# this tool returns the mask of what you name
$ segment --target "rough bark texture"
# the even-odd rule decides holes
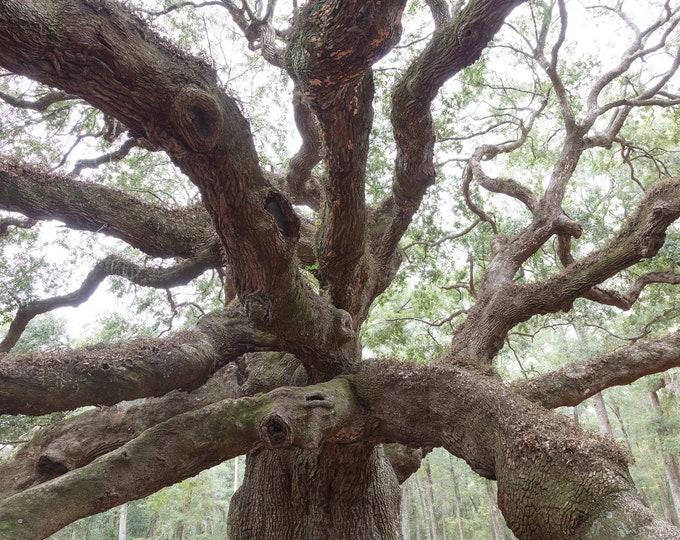
[[[13,228],[31,228],[37,220],[57,220],[70,228],[109,235],[151,257],[176,258],[174,265],[140,265],[112,254],[96,264],[76,291],[51,298],[21,302],[0,346],[0,413],[38,414],[88,405],[113,405],[64,420],[37,434],[13,459],[0,464],[0,536],[19,540],[42,538],[79,518],[146,495],[231,457],[247,454],[245,481],[231,502],[229,532],[231,539],[399,539],[399,484],[417,469],[422,450],[442,446],[483,477],[497,481],[499,508],[518,539],[679,538],[678,531],[652,514],[635,491],[624,456],[612,442],[587,434],[549,409],[578,403],[604,389],[680,365],[680,333],[644,341],[545,375],[505,385],[492,365],[513,327],[537,315],[569,311],[578,298],[629,309],[648,285],[680,283],[674,271],[642,273],[623,294],[604,288],[603,283],[660,252],[667,230],[680,216],[680,178],[666,178],[645,190],[610,239],[576,260],[569,246],[584,230],[563,211],[564,196],[585,150],[612,146],[632,109],[643,106],[675,107],[680,99],[664,87],[680,66],[680,52],[650,88],[607,102],[603,90],[622,78],[633,62],[661,48],[680,24],[678,9],[668,7],[648,29],[628,25],[635,39],[620,64],[594,81],[583,107],[576,107],[560,73],[559,59],[567,22],[567,5],[561,0],[538,17],[529,58],[551,85],[519,124],[517,140],[479,146],[468,159],[460,200],[495,233],[480,281],[468,286],[473,302],[445,354],[428,365],[361,359],[360,331],[375,300],[393,281],[403,256],[399,245],[435,178],[435,100],[443,85],[478,60],[520,0],[473,0],[449,10],[445,2],[427,1],[436,29],[395,82],[389,105],[395,156],[388,195],[373,207],[366,198],[375,95],[373,65],[399,43],[406,1],[310,1],[295,11],[289,30],[273,28],[275,1],[257,16],[248,3],[222,2],[249,44],[294,81],[293,109],[303,144],[284,173],[265,173],[255,148],[254,135],[237,99],[224,90],[212,66],[175,48],[122,3],[111,0],[0,0],[0,67],[58,90],[33,101],[0,95],[11,106],[41,111],[63,100],[82,99],[125,128],[138,146],[164,152],[199,190],[203,205],[170,210],[117,190],[0,156],[0,210],[24,214],[0,220],[0,237]],[[210,268],[222,275],[230,306],[202,317],[195,329],[165,337],[51,353],[11,354],[30,319],[55,308],[82,303],[108,275],[122,276],[135,285],[165,289],[188,282]],[[513,179],[489,177],[484,162],[521,148],[553,94],[564,140],[545,187],[532,189]],[[513,237],[500,233],[494,219],[469,194],[474,184],[519,202],[530,217]],[[516,278],[524,265],[555,239],[560,270],[527,282]],[[316,218],[302,219],[293,204],[306,204]],[[312,268],[318,287],[309,280],[304,267]],[[45,513],[57,500],[61,511]],[[657,48],[646,42],[659,33]],[[148,397],[131,405],[121,401]]]

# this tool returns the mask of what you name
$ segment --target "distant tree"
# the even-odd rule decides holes
[[[677,260],[674,223],[680,217],[679,130],[680,7],[677,2],[652,0],[637,3],[499,0],[292,1],[292,8],[273,1],[183,3],[100,0],[0,0],[0,151],[0,218],[3,316],[8,327],[0,349],[0,413],[34,415],[98,405],[44,429],[0,467],[0,537],[18,539],[44,538],[75,520],[150,494],[234,456],[247,455],[244,482],[229,504],[229,539],[392,539],[401,536],[399,484],[417,469],[423,450],[442,446],[482,477],[497,481],[497,505],[518,539],[679,538],[680,532],[647,508],[634,487],[623,451],[551,410],[579,403],[602,390],[680,365],[680,332],[670,331]],[[122,341],[18,354],[12,351],[30,320],[57,308],[80,305],[108,278],[123,303],[134,297],[136,308],[108,318],[104,334]],[[612,332],[623,327],[610,308],[633,311],[644,331],[626,344],[528,378],[545,350],[515,338],[573,317]],[[228,52],[234,30],[259,56]],[[50,220],[62,223],[40,256]],[[289,100],[298,138],[283,121]],[[649,311],[636,310],[651,295],[657,295]]]

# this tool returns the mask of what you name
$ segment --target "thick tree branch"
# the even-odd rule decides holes
[[[312,169],[322,160],[322,143],[320,137],[318,124],[303,94],[299,88],[295,88],[293,95],[293,109],[296,126],[302,139],[302,145],[296,154],[291,158],[286,178],[289,190],[294,196],[296,204],[305,204],[319,213],[322,203],[322,194],[318,179],[311,177]]]
[[[663,245],[667,227],[680,216],[680,178],[658,183],[648,190],[637,209],[623,224],[619,231],[600,249],[566,267],[559,273],[544,281],[526,284],[517,284],[510,279],[502,280],[496,278],[506,269],[497,270],[493,265],[504,264],[503,257],[497,255],[492,261],[484,277],[481,293],[477,297],[477,304],[470,310],[468,318],[455,335],[452,345],[446,355],[447,361],[488,365],[503,345],[507,333],[515,325],[535,315],[569,310],[575,299],[593,294],[592,288],[642,260],[654,256]],[[513,239],[508,245],[515,243],[518,239]]]
[[[380,441],[396,441],[409,446],[424,447],[444,446],[451,453],[464,459],[479,474],[497,480],[500,507],[509,526],[518,538],[549,538],[553,540],[610,537],[597,534],[604,528],[619,527],[627,537],[643,540],[647,538],[673,538],[677,531],[659,519],[641,502],[628,473],[624,457],[618,448],[600,439],[588,437],[569,421],[534,405],[508,389],[497,379],[462,369],[449,370],[411,364],[396,364],[386,360],[367,364],[351,379],[360,402],[364,404],[371,417],[367,425],[374,426],[373,435]],[[631,511],[636,519],[622,520],[620,515]],[[555,505],[555,500],[569,500],[569,505]],[[574,469],[579,471],[579,481],[573,475]],[[521,493],[527,493],[528,500],[522,500]],[[477,426],[472,437],[470,425]],[[455,402],[446,396],[457,396]]]
[[[435,138],[430,110],[432,102],[443,84],[459,71],[475,62],[498,30],[507,16],[523,0],[509,0],[497,1],[477,0],[471,2],[452,19],[438,28],[425,50],[414,61],[396,87],[392,99],[392,121],[397,147],[397,154],[392,195],[381,204],[374,216],[372,226],[372,245],[380,261],[385,264],[394,258],[399,241],[418,208],[426,190],[434,181],[435,173],[433,161],[433,153]]]
[[[153,145],[163,149],[199,188],[223,246],[234,277],[234,284],[250,318],[262,329],[285,337],[289,349],[295,351],[319,377],[326,377],[351,368],[356,356],[355,331],[347,322],[347,313],[333,307],[316,294],[299,272],[295,252],[299,234],[299,221],[289,201],[269,184],[260,167],[250,128],[235,99],[225,93],[218,83],[214,69],[201,60],[184,55],[149,30],[147,26],[117,3],[109,0],[95,6],[81,0],[45,0],[30,5],[12,0],[0,5],[0,65],[16,73],[26,75],[80,96],[128,126],[133,136],[143,136]],[[46,28],[41,21],[55,21]]]
[[[396,43],[400,35],[400,21],[404,1],[392,0],[378,5],[368,5],[364,2],[311,2],[300,17],[299,27],[291,38],[288,54],[291,73],[317,118],[322,142],[327,175],[324,184],[325,202],[318,246],[319,264],[317,274],[322,287],[326,288],[334,305],[348,311],[353,318],[356,328],[365,317],[368,306],[356,292],[366,286],[369,261],[365,259],[367,210],[365,204],[365,179],[369,137],[373,119],[372,105],[374,90],[370,66]]]
[[[446,369],[384,360],[365,363],[355,375],[307,388],[282,388],[255,398],[222,401],[170,419],[147,430],[127,444],[78,469],[7,498],[0,510],[0,531],[12,538],[41,538],[77,518],[115,506],[130,498],[130,493],[138,497],[192,475],[220,461],[265,446],[271,448],[318,448],[323,442],[384,441],[424,447],[444,446],[448,451],[466,460],[479,474],[498,480],[499,502],[509,525],[520,538],[541,535],[557,540],[585,537],[600,527],[612,527],[614,522],[634,538],[649,538],[653,531],[670,535],[673,529],[663,524],[639,501],[620,450],[600,439],[585,436],[572,423],[530,403],[492,377],[479,377],[479,373],[458,368]],[[62,504],[60,513],[37,512],[46,501],[58,495]],[[517,500],[518,482],[531,496],[531,514],[523,511],[527,501]],[[635,519],[621,522],[620,512],[631,512]],[[554,500],[569,500],[571,505],[555,505]],[[475,422],[481,415],[486,419],[484,423]],[[469,425],[477,425],[473,436]]]
[[[37,415],[55,411],[70,410],[87,405],[110,405],[126,400],[162,395],[174,389],[193,389],[203,384],[215,370],[248,351],[271,350],[279,347],[276,339],[254,329],[242,313],[235,311],[211,313],[202,319],[196,331],[180,332],[166,338],[144,338],[125,343],[49,353],[0,356],[0,412],[7,414],[22,414]]]
[[[585,361],[572,364],[558,370],[526,380],[522,380],[512,384],[511,388],[528,399],[548,408],[554,408],[562,406],[575,406],[588,398],[605,389],[613,386],[630,384],[644,376],[663,372],[674,367],[680,366],[680,331],[659,339],[648,341],[639,341],[632,345]]]
[[[234,362],[217,371],[204,385],[192,392],[173,391],[163,397],[146,399],[140,402],[124,403],[110,407],[92,409],[67,419],[61,420],[38,432],[27,444],[23,445],[11,459],[0,462],[0,475],[3,479],[0,489],[0,500],[88,464],[97,458],[125,444],[138,436],[144,431],[179,414],[199,408],[226,399],[236,399],[242,395],[238,381],[242,375]]]
[[[194,410],[219,401],[270,391],[281,386],[304,386],[306,379],[300,362],[291,355],[283,353],[256,353],[245,355],[217,371],[205,384],[192,392],[175,391],[158,398],[149,398],[135,402],[126,402],[110,407],[99,407],[59,421],[40,431],[11,458],[0,462],[0,476],[4,480],[0,487],[0,500],[36,485],[86,465],[95,459],[127,443],[148,429],[181,413]]]
[[[214,241],[214,230],[209,218],[202,208],[193,208],[178,210],[171,210],[144,202],[120,190],[88,182],[78,181],[26,164],[19,164],[6,158],[0,161],[0,208],[21,213],[33,219],[46,220],[55,219],[74,229],[98,232],[118,238],[152,256],[163,257],[193,257],[198,250]]]

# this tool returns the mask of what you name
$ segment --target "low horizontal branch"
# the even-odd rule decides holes
[[[632,345],[601,355],[589,360],[568,365],[558,370],[526,380],[517,381],[511,385],[512,390],[532,401],[550,409],[562,406],[575,406],[588,398],[609,387],[629,384],[645,376],[663,372],[674,367],[680,366],[680,332],[676,332],[654,341],[639,341]]]
[[[128,400],[163,395],[175,389],[191,390],[200,386],[220,367],[247,352],[277,349],[278,343],[276,339],[255,329],[244,314],[234,310],[208,314],[199,321],[198,330],[181,332],[162,338],[140,338],[128,342],[48,353],[0,356],[0,414],[17,414],[38,415],[56,411],[70,410],[87,405],[110,405]]]
[[[99,458],[86,466],[5,499],[0,507],[0,537],[21,540],[44,538],[79,518],[106,510],[132,499],[146,496],[164,487],[178,482],[223,461],[248,452],[264,444],[271,447],[292,446],[307,448],[317,447],[320,441],[342,437],[341,430],[353,424],[353,419],[362,417],[347,380],[337,379],[329,383],[305,388],[284,388],[257,397],[223,401],[181,414],[153,427],[125,445]],[[43,512],[56,496],[60,502],[60,512]]]

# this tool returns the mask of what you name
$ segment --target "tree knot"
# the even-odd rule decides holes
[[[278,413],[273,413],[264,417],[261,422],[260,431],[262,439],[268,448],[272,449],[291,446],[293,442],[293,436],[291,427],[288,421]]]
[[[176,127],[184,140],[193,151],[200,152],[207,152],[212,150],[219,139],[223,123],[221,110],[214,98],[205,92],[197,88],[185,88],[175,99],[173,105],[173,115]]]
[[[251,321],[258,325],[265,325],[271,322],[273,314],[273,306],[271,300],[266,296],[259,292],[255,292],[246,296],[243,303],[245,307],[246,313]]]

